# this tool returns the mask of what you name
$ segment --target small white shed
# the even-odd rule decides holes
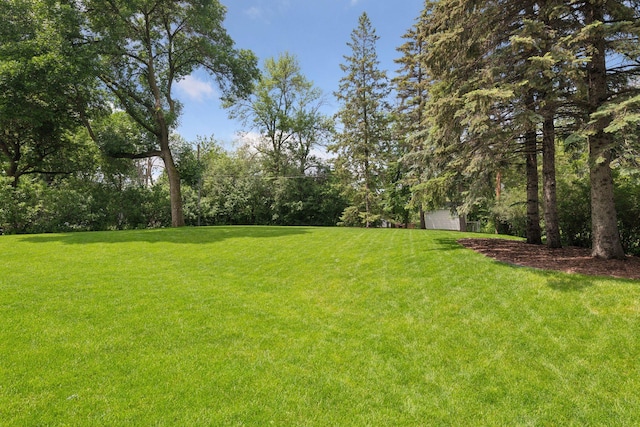
[[[466,222],[464,216],[460,216],[449,209],[441,209],[425,213],[425,223],[427,229],[459,231],[467,231]]]

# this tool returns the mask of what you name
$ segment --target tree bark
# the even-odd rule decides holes
[[[544,212],[546,239],[546,243],[549,248],[559,248],[562,246],[561,241],[557,208],[556,185],[555,150],[555,133],[554,114],[549,114],[545,119],[543,125],[543,176]]]
[[[592,224],[592,256],[607,259],[624,259],[625,256],[617,226],[617,214],[614,201],[614,189],[610,163],[612,158],[610,148],[609,136],[602,131],[589,137],[591,198]]]
[[[419,209],[420,225],[420,229],[426,229],[426,212],[425,214],[424,208],[421,203],[421,205]]]
[[[603,131],[611,119],[603,118],[595,122],[588,138],[591,194],[592,239],[592,256],[607,259],[624,259],[625,256],[617,225],[617,215],[614,200],[614,189],[610,163],[612,159],[611,147],[613,142],[612,135]],[[604,35],[595,28],[589,44],[591,59],[586,66],[588,89],[589,113],[593,114],[607,99],[607,84],[606,47]],[[604,20],[604,1],[585,2],[585,24],[590,25]]]
[[[181,227],[185,225],[183,211],[181,194],[180,177],[173,158],[171,151],[167,149],[162,151],[162,157],[168,178],[170,191],[170,201],[171,209],[172,227]]]
[[[499,203],[501,198],[502,180],[502,175],[501,171],[496,172],[495,194],[496,202]],[[495,234],[500,234],[498,217],[496,213],[494,216]]]
[[[537,139],[535,130],[525,133],[526,170],[527,184],[526,183],[527,203],[527,228],[526,233],[527,239],[527,243],[532,244],[542,244],[542,240],[540,223],[539,204],[539,186],[538,163],[537,157],[538,153]]]

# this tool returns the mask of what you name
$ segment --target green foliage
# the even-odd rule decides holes
[[[211,218],[211,224],[256,224],[259,217],[263,222],[268,210],[264,197],[266,192],[265,181],[261,178],[257,163],[252,161],[248,153],[241,151],[231,154],[221,151],[214,151],[208,158],[208,162],[203,181],[203,197],[210,207],[208,211],[203,211],[204,216]]]
[[[115,158],[127,153],[149,152],[154,150],[156,146],[156,141],[154,135],[142,127],[125,112],[119,111],[104,117],[92,125],[93,130],[97,144],[106,155]]]
[[[563,181],[559,185],[559,202],[560,222],[563,240],[567,245],[589,247],[591,240],[591,222],[589,200],[590,188],[586,180],[569,183]],[[640,255],[640,212],[639,208],[640,194],[640,179],[632,174],[618,175],[615,181],[615,201],[617,212],[618,228],[620,232],[621,240],[624,249],[627,254]]]
[[[621,246],[617,240],[616,219],[612,215],[613,189],[610,166],[614,153],[628,161],[637,157],[638,97],[637,45],[629,41],[638,39],[638,2],[551,1],[547,2],[478,2],[441,0],[427,2],[408,43],[402,47],[405,78],[400,80],[401,93],[408,99],[407,88],[416,90],[416,70],[425,73],[429,97],[420,113],[421,126],[411,138],[419,143],[409,155],[414,203],[458,192],[462,197],[462,211],[491,195],[477,182],[487,182],[486,176],[502,174],[524,160],[514,160],[523,153],[526,159],[528,231],[532,240],[539,240],[538,172],[534,154],[542,147],[543,196],[548,239],[551,245],[558,244],[554,176],[555,164],[554,149],[556,130],[574,144],[584,144],[591,156],[591,190],[594,254],[604,257],[622,257]],[[508,206],[496,206],[503,216],[516,221]],[[423,42],[428,48],[416,52]],[[457,174],[457,179],[443,179]]]
[[[245,94],[250,90],[252,82],[257,73],[255,57],[249,52],[235,49],[233,42],[222,25],[226,10],[217,0],[191,0],[186,2],[134,0],[109,2],[95,1],[86,1],[88,33],[99,43],[102,62],[100,78],[114,94],[125,111],[141,126],[158,137],[161,133],[174,126],[179,114],[179,107],[172,96],[172,87],[178,81],[187,76],[197,68],[203,68],[216,78],[225,96]]]
[[[362,217],[361,217],[359,212],[356,206],[350,206],[345,208],[340,218],[339,226],[354,227],[361,227],[364,225],[362,221]]]
[[[216,79],[225,97],[242,97],[251,90],[253,81],[257,76],[256,58],[250,51],[238,50],[222,25],[226,9],[216,0],[193,0],[176,2],[172,0],[125,0],[108,1],[88,0],[81,5],[86,9],[87,25],[85,31],[98,47],[100,61],[99,78],[117,101],[118,105],[143,129],[153,137],[154,148],[118,153],[118,157],[134,158],[161,157],[164,162],[169,184],[172,221],[172,226],[183,226],[184,222],[179,172],[175,165],[170,143],[170,133],[176,127],[180,112],[180,104],[173,96],[173,89],[178,81],[199,68],[206,70]]]
[[[203,174],[203,184],[200,203],[201,224],[270,224],[293,225],[335,225],[345,205],[335,184],[333,174],[325,167],[318,166],[316,170],[303,176],[272,178],[262,169],[263,164],[247,151],[241,149],[232,154],[214,147],[203,156],[207,161]],[[195,224],[197,216],[197,191],[195,187],[185,191],[185,213],[188,223]]]
[[[237,98],[226,103],[232,118],[238,118],[260,134],[260,138],[252,147],[259,152],[264,172],[269,176],[275,178],[290,176],[303,176],[319,162],[311,152],[326,139],[332,127],[331,121],[320,112],[323,101],[322,91],[316,87],[303,75],[297,58],[287,52],[277,58],[266,58],[260,80],[256,83],[253,95],[246,99]]]
[[[50,183],[35,179],[24,180],[15,188],[5,178],[0,184],[0,228],[4,234],[79,231],[141,228],[167,226],[170,218],[167,206],[168,192],[165,186],[159,184],[149,188],[126,182],[122,179],[113,179],[109,181],[92,180],[82,177],[72,177],[64,179],[57,179]]]
[[[562,239],[564,244],[571,246],[590,247],[591,243],[591,233],[590,196],[590,189],[588,180],[583,178],[571,181],[561,180],[558,181],[558,204],[559,220]]]
[[[618,226],[620,231],[622,244],[626,252],[635,255],[640,256],[640,174],[635,171],[624,173],[619,173],[615,181],[616,185],[615,192],[615,200],[617,212]]]
[[[363,223],[367,228],[377,222],[382,216],[381,198],[380,194],[385,185],[383,178],[386,165],[388,146],[391,142],[389,108],[387,100],[390,90],[386,72],[378,69],[376,44],[379,39],[366,13],[362,13],[359,19],[358,27],[351,32],[351,41],[346,44],[351,50],[351,55],[345,57],[345,64],[341,64],[341,68],[345,75],[341,78],[339,91],[333,93],[342,105],[336,116],[340,123],[340,128],[336,134],[336,142],[328,147],[333,152],[337,154],[335,165],[340,175],[345,178],[343,185],[345,197],[349,198],[351,207],[356,208]]]
[[[492,213],[495,223],[495,229],[501,234],[517,236],[522,237],[526,237],[527,216],[525,199],[523,188],[514,188],[509,191],[502,192],[501,197],[493,206]]]
[[[238,160],[254,163],[247,167],[241,166],[242,174],[248,174],[246,178],[237,177],[233,172],[234,180],[243,184],[230,186],[223,182],[219,184],[229,190],[221,190],[232,200],[241,200],[240,205],[250,203],[252,212],[242,223],[293,225],[335,225],[338,218],[333,211],[344,206],[340,196],[331,192],[331,173],[319,158],[312,151],[327,139],[332,126],[332,122],[319,111],[324,100],[321,91],[305,78],[296,57],[286,52],[277,58],[267,58],[261,78],[257,83],[253,95],[246,100],[236,99],[227,104],[231,117],[239,118],[259,134],[258,141],[247,143],[240,155],[246,158]],[[253,152],[254,161],[246,157]],[[213,170],[211,175],[216,176],[219,171]],[[229,223],[239,223],[237,218]],[[225,206],[220,212],[228,211]]]
[[[0,28],[0,163],[5,176],[11,177],[16,185],[22,175],[37,174],[53,175],[73,172],[79,167],[77,151],[81,148],[75,145],[72,137],[89,107],[93,91],[95,76],[91,74],[94,61],[87,44],[82,43],[79,27],[80,15],[69,5],[59,1],[37,1],[11,0],[2,4],[2,21]]]

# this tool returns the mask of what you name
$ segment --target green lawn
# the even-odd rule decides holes
[[[497,263],[455,244],[464,234],[415,230],[320,228],[220,227],[212,228],[15,236],[0,236],[0,426],[342,426],[505,425],[640,425],[640,282],[551,273]]]

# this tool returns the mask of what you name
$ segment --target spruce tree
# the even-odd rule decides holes
[[[638,52],[627,41],[637,41],[640,36],[640,1],[611,1],[597,0],[572,3],[571,11],[579,15],[579,28],[572,41],[576,47],[576,59],[584,61],[583,99],[577,99],[582,102],[588,115],[584,130],[588,142],[591,192],[592,244],[592,255],[596,257],[623,259],[625,255],[617,225],[617,215],[614,201],[613,180],[611,168],[616,142],[615,135],[620,129],[616,122],[615,106],[638,96],[639,89],[630,86],[630,79],[637,78],[640,66],[633,54]],[[621,58],[621,65],[613,68],[610,64],[614,56]],[[638,111],[638,106],[628,105],[630,110]]]
[[[334,95],[342,106],[336,115],[341,127],[336,136],[336,143],[329,148],[337,154],[336,165],[342,174],[348,177],[344,187],[351,200],[351,205],[344,213],[352,218],[347,223],[358,222],[366,227],[370,227],[381,218],[380,195],[382,186],[381,177],[385,167],[386,147],[389,141],[388,110],[388,98],[390,90],[386,72],[379,69],[379,63],[376,48],[378,37],[366,13],[362,13],[359,19],[358,27],[351,33],[351,41],[346,44],[351,50],[351,54],[344,57],[346,63],[339,65],[345,74],[341,79],[339,89]]]
[[[400,162],[407,168],[405,180],[412,187],[419,188],[427,171],[428,159],[425,152],[427,131],[423,126],[423,118],[425,107],[428,97],[428,76],[421,60],[423,55],[427,48],[424,36],[420,28],[427,16],[421,15],[417,22],[403,35],[405,43],[396,50],[403,55],[394,61],[401,66],[393,82],[399,101],[396,111],[396,115],[398,126],[398,137],[404,147],[404,154]],[[412,204],[418,206],[421,230],[426,228],[424,204],[418,192],[413,191]]]
[[[423,60],[432,79],[426,119],[431,125],[430,137],[437,151],[448,155],[449,171],[462,170],[478,179],[479,168],[473,168],[473,164],[481,164],[486,169],[499,169],[499,153],[507,161],[512,154],[524,152],[527,157],[529,218],[535,222],[537,190],[536,153],[540,143],[543,155],[543,186],[547,243],[554,248],[561,245],[555,199],[555,159],[556,127],[560,120],[573,128],[572,142],[583,140],[589,151],[590,168],[593,256],[618,259],[624,256],[617,228],[611,167],[621,137],[640,122],[638,88],[632,83],[640,74],[637,41],[640,36],[640,1],[568,1],[548,0],[510,2],[443,0],[427,3],[428,21],[424,28],[429,49]],[[493,158],[485,155],[494,152]]]

